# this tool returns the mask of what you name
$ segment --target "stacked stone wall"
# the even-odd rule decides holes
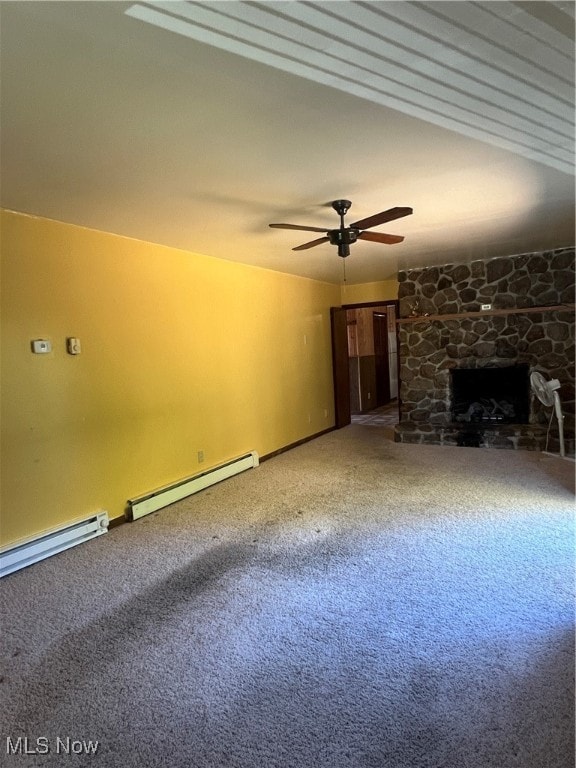
[[[574,449],[575,381],[574,373],[575,327],[573,309],[522,313],[523,309],[574,303],[574,248],[476,262],[465,265],[450,265],[399,272],[400,319],[421,317],[422,321],[399,323],[400,400],[400,420],[395,437],[399,441],[463,444],[462,426],[453,424],[451,412],[450,370],[454,368],[501,367],[526,363],[531,371],[540,371],[547,378],[558,378],[561,383],[560,393],[565,414],[565,431],[569,451]],[[483,446],[540,449],[545,445],[551,411],[532,396],[529,425],[489,425],[477,430],[477,439],[471,443]],[[482,315],[449,318],[453,315],[481,311],[482,304],[492,304],[492,310],[521,310],[507,315]],[[558,444],[557,427],[553,419],[548,448],[555,449]],[[449,317],[427,320],[427,316],[441,314]]]

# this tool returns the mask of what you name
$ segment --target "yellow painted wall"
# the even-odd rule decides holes
[[[1,544],[9,544],[104,508],[113,519],[122,516],[128,499],[213,466],[252,449],[264,455],[334,425],[329,307],[340,304],[340,287],[260,269],[47,220],[4,211],[2,215],[2,469]],[[31,354],[30,341],[47,337],[54,349],[47,355]],[[79,337],[83,353],[74,357],[66,353],[66,337]],[[205,461],[199,465],[197,451],[204,451]]]
[[[376,282],[353,285],[343,285],[341,288],[341,304],[347,304],[368,303],[368,302],[397,300],[398,296],[398,286],[399,284],[397,280],[386,280]]]

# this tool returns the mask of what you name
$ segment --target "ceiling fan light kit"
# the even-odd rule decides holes
[[[345,258],[350,255],[350,245],[360,239],[390,245],[404,241],[404,236],[386,234],[386,233],[364,231],[389,221],[413,214],[413,209],[409,207],[395,207],[355,222],[348,226],[345,225],[344,217],[352,205],[351,200],[339,199],[332,202],[332,207],[340,217],[340,228],[328,230],[324,228],[281,223],[273,223],[268,226],[273,228],[290,229],[303,231],[326,232],[324,236],[295,247],[291,250],[299,251],[308,249],[327,242],[338,247],[338,256]]]

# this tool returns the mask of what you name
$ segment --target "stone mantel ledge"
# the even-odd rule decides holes
[[[576,304],[572,303],[565,303],[563,304],[548,306],[530,306],[507,309],[496,309],[431,315],[416,315],[397,319],[395,324],[417,323],[421,322],[458,320],[459,319],[489,316],[502,316],[518,314],[544,313],[555,312],[570,312],[574,313],[576,309]]]

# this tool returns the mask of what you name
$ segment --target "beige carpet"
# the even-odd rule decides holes
[[[2,626],[1,751],[6,766],[72,766],[203,768],[563,768],[574,766],[574,573],[573,464],[535,453],[398,444],[386,439],[386,429],[354,425],[326,435],[162,511],[0,581]]]

